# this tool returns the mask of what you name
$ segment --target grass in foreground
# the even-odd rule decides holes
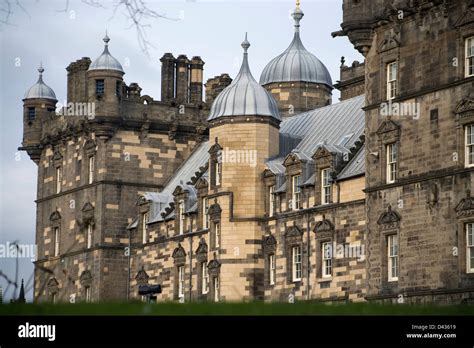
[[[10,304],[0,305],[0,315],[162,315],[166,316],[177,315],[238,315],[243,316],[248,315],[252,316],[259,315],[362,315],[474,315],[474,306],[464,306],[460,305],[442,306],[432,305],[428,306],[416,305],[385,305],[361,303],[339,304],[326,304],[311,302],[298,302],[293,304],[283,303],[275,303],[269,304],[260,302],[242,303],[191,303],[183,304],[167,302],[168,303],[149,304],[138,302],[130,302],[128,303],[109,303],[89,304],[85,303],[67,304]]]

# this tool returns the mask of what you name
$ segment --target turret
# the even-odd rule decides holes
[[[49,119],[50,114],[55,112],[57,99],[53,89],[46,85],[43,80],[43,74],[44,70],[41,64],[38,69],[39,75],[38,81],[26,92],[23,101],[23,125],[24,129],[23,134],[22,150],[26,150],[31,159],[38,164],[41,154],[41,148],[42,126],[45,121]]]
[[[119,61],[112,56],[109,51],[108,46],[110,39],[106,33],[103,40],[105,44],[104,51],[90,66],[87,72],[87,79],[88,83],[87,87],[89,103],[94,103],[96,116],[105,117],[117,117],[119,114],[119,108],[122,95],[122,87],[124,71]]]
[[[300,37],[300,23],[304,15],[297,0],[296,7],[292,15],[294,20],[294,37],[288,48],[284,52],[273,59],[267,64],[262,73],[260,79],[260,84],[266,88],[273,95],[277,102],[279,107],[280,113],[285,116],[291,116],[295,114],[331,104],[332,100],[332,79],[325,65],[314,55],[305,49]]]
[[[251,288],[256,289],[263,280],[260,275],[264,273],[261,269],[246,277],[246,269],[261,268],[263,263],[254,256],[261,254],[260,244],[254,243],[250,246],[247,241],[260,241],[265,233],[258,219],[265,214],[265,196],[266,188],[261,176],[265,168],[265,161],[279,154],[279,125],[281,121],[276,101],[253,77],[249,68],[247,51],[250,45],[246,38],[242,45],[244,50],[243,61],[240,71],[232,83],[221,92],[214,101],[208,119],[210,130],[210,137],[215,143],[209,151],[210,155],[209,167],[210,187],[221,194],[214,202],[222,208],[221,221],[217,224],[211,222],[211,246],[219,250],[234,251],[218,254],[221,264],[220,283],[222,293],[227,293],[225,300],[237,300]],[[213,243],[216,234],[220,234],[218,246]],[[252,293],[257,299],[263,298],[263,293]],[[235,257],[235,250],[239,250],[239,258]],[[234,263],[238,260],[247,260],[243,263]],[[237,279],[236,273],[242,278]],[[235,159],[239,153],[239,160]]]

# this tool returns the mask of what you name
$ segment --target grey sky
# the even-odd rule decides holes
[[[34,243],[35,227],[36,166],[25,153],[16,153],[22,141],[22,99],[25,92],[38,78],[37,68],[41,60],[45,69],[44,80],[55,92],[60,102],[65,101],[67,76],[65,69],[69,63],[85,56],[95,59],[102,52],[103,46],[102,38],[106,29],[111,39],[110,51],[124,66],[126,83],[138,82],[142,89],[142,94],[148,94],[156,99],[160,98],[160,58],[164,52],[171,52],[176,56],[183,53],[191,57],[198,54],[206,62],[204,69],[204,80],[225,72],[235,77],[240,65],[242,50],[240,46],[246,31],[251,45],[249,52],[250,68],[257,81],[265,65],[288,46],[293,36],[293,22],[290,15],[295,6],[294,1],[149,1],[151,7],[158,12],[176,20],[159,19],[147,22],[152,26],[147,31],[147,39],[156,47],[151,49],[148,57],[140,50],[135,29],[131,27],[124,13],[117,12],[112,19],[112,1],[104,1],[105,9],[91,7],[78,0],[69,0],[69,12],[60,12],[65,6],[67,0],[21,0],[28,14],[17,8],[10,20],[13,25],[0,27],[1,58],[0,63],[0,157],[0,244],[16,240],[23,244]],[[339,29],[342,18],[342,0],[302,1],[301,7],[306,16],[302,19],[301,36],[305,47],[319,58],[328,68],[334,81],[339,79],[340,57],[345,56],[348,63],[363,59],[353,48],[346,38],[331,39],[330,33]],[[0,258],[0,269],[11,278],[15,278],[15,259]],[[28,279],[34,270],[29,259],[21,259],[19,278]],[[333,98],[334,103],[338,102],[339,93],[335,92]],[[0,279],[0,286],[6,287],[5,279]],[[11,286],[6,296],[12,296]],[[31,301],[32,295],[29,291],[28,296]]]

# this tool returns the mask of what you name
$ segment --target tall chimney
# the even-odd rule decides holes
[[[197,103],[202,102],[203,98],[203,70],[204,62],[199,55],[192,58],[190,68],[191,66],[190,83],[190,103]]]
[[[174,89],[175,91],[175,60],[174,56],[170,53],[165,53],[160,60],[162,62],[161,77],[161,100],[165,102],[169,101],[174,99],[175,94]]]
[[[179,55],[176,61],[176,99],[177,103],[188,103],[189,101],[189,61],[186,55]]]

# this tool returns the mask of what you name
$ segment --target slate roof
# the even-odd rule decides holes
[[[283,162],[289,153],[293,152],[300,158],[307,162],[301,187],[307,185],[314,185],[315,179],[312,156],[320,146],[325,146],[328,150],[339,153],[349,153],[364,131],[364,112],[362,108],[364,104],[364,96],[360,96],[342,102],[300,114],[284,120],[280,126],[280,153],[277,158],[269,159],[266,164],[267,168],[277,175],[277,186],[275,193],[285,192],[287,185],[285,178],[285,169]],[[193,198],[195,193],[193,187],[187,184],[191,179],[208,160],[209,142],[204,142],[198,147],[169,180],[165,185],[164,189],[159,193],[147,193],[143,195],[151,204],[151,208],[149,223],[157,222],[171,219],[175,216],[174,210],[170,210],[170,205],[173,201],[173,192],[179,184],[184,188],[193,190]],[[340,180],[363,174],[365,170],[364,147],[362,146],[356,154],[339,174],[337,179]],[[197,202],[194,198],[186,208],[186,213],[197,212]],[[128,227],[134,229],[137,225],[137,218]],[[208,178],[208,171],[202,173],[202,177]],[[163,216],[167,212],[168,216]]]

